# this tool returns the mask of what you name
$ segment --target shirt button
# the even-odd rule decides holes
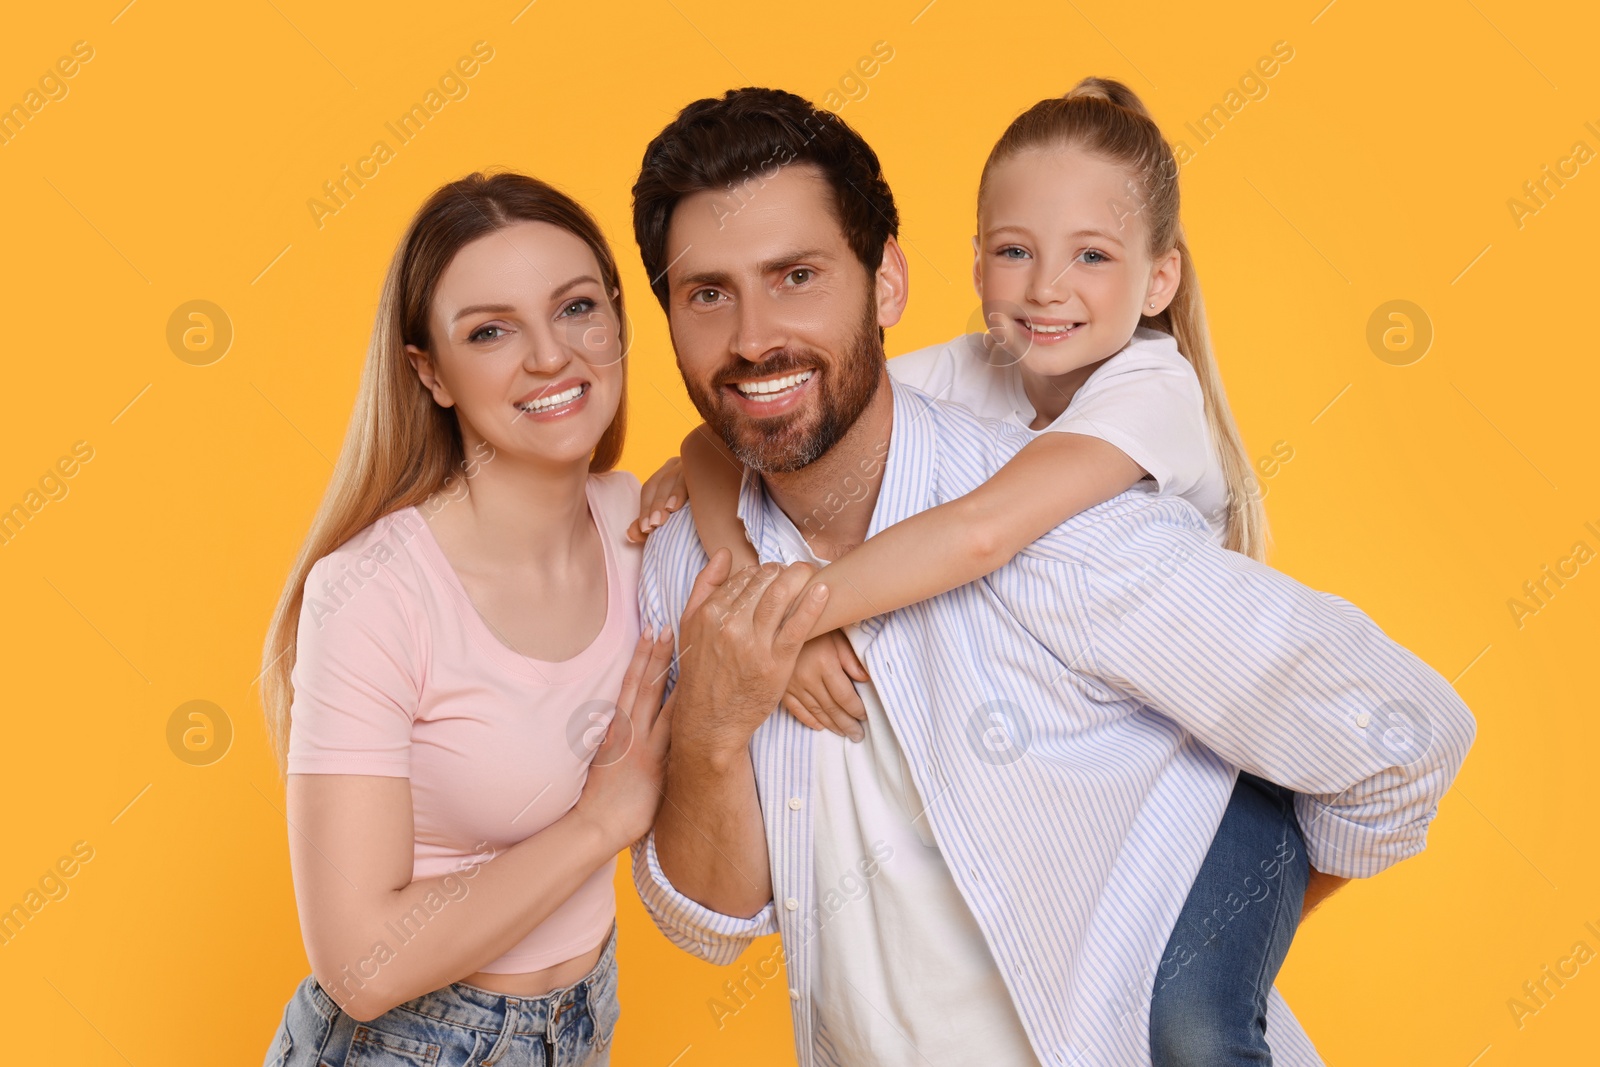
[[[796,989],[792,988],[788,991],[792,1000],[798,1001],[800,998],[800,992]]]
[[[802,807],[802,802],[800,797],[791,797],[788,802],[789,808],[794,811],[799,811]]]
[[[1370,716],[1365,712],[1357,714],[1355,719],[1356,725],[1361,728],[1367,728],[1370,722]]]
[[[785,904],[786,910],[794,911],[798,909],[799,905],[797,899],[791,897],[791,898],[786,899]]]

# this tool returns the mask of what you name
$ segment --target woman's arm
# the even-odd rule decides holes
[[[1048,431],[1027,444],[984,484],[960,498],[919,513],[880,532],[839,560],[820,570],[811,582],[828,584],[830,597],[810,637],[935,596],[990,574],[1035,540],[1079,512],[1117,496],[1147,473],[1116,446],[1093,436]]]
[[[616,714],[628,714],[632,727],[610,731],[598,750],[580,799],[566,815],[534,835],[497,853],[484,845],[488,860],[439,877],[413,880],[414,832],[410,783],[407,778],[349,774],[289,774],[286,797],[294,887],[308,956],[318,983],[354,1018],[368,1021],[399,1004],[466,977],[509,950],[559,907],[604,863],[648,831],[659,801],[669,717],[658,710],[672,649],[670,629],[660,641],[642,637],[624,680]]]
[[[687,435],[681,446],[682,470],[689,498],[694,504],[692,515],[699,538],[708,556],[713,556],[719,548],[728,548],[732,554],[732,573],[761,561],[749,542],[737,513],[743,466],[729,451],[716,432],[702,424]]]

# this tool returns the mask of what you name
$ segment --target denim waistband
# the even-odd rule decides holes
[[[612,988],[601,990],[601,983],[613,969],[616,951],[617,929],[614,920],[597,963],[585,977],[567,986],[536,997],[504,994],[457,982],[399,1005],[394,1010],[405,1011],[458,1026],[492,1033],[535,1034],[552,1033],[570,1012],[587,1009],[592,994],[615,996],[615,980],[606,983]],[[335,1018],[342,1010],[314,979],[306,983],[317,1010],[327,1018]]]

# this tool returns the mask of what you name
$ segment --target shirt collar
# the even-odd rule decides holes
[[[938,502],[938,440],[930,410],[937,401],[926,393],[890,378],[888,383],[892,396],[892,421],[881,486],[867,533],[870,537]],[[790,562],[798,558],[808,558],[798,529],[766,493],[762,478],[747,467],[740,486],[738,514],[760,559]],[[863,457],[863,463],[875,462],[875,456]]]

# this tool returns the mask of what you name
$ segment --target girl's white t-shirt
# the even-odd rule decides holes
[[[1099,438],[1117,447],[1149,474],[1160,493],[1181,496],[1201,511],[1217,544],[1223,544],[1226,527],[1227,486],[1207,422],[1199,377],[1169,334],[1139,326],[1127,345],[1099,366],[1082,385],[1061,415],[1042,431],[1029,428],[1036,413],[1025,393],[1019,366],[993,363],[983,343],[984,334],[968,334],[888,360],[887,367],[894,379],[963,406],[981,416],[1010,422],[1032,433],[1071,432]]]

